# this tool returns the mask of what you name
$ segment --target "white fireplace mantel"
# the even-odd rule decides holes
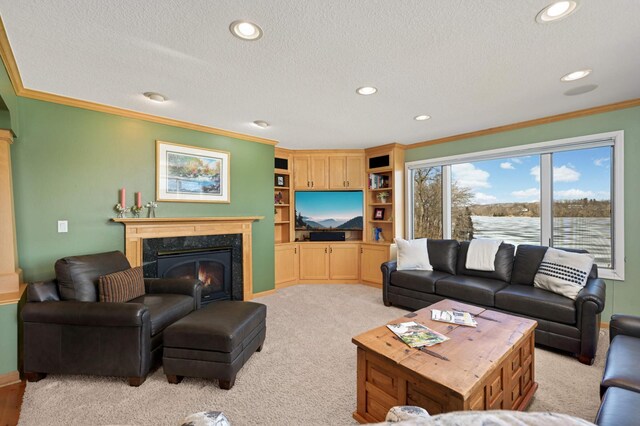
[[[133,267],[142,265],[142,240],[150,238],[158,238],[211,235],[242,234],[243,260],[243,275],[244,279],[243,300],[250,300],[253,295],[252,272],[252,222],[265,218],[262,216],[246,216],[244,217],[203,217],[161,218],[116,218],[112,221],[124,224],[125,228],[125,255]]]

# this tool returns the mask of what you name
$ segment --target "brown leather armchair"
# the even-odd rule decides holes
[[[24,333],[24,368],[26,380],[37,381],[45,377],[47,373],[64,374],[82,374],[127,377],[131,386],[138,386],[144,382],[151,367],[162,359],[162,332],[169,325],[201,306],[201,281],[193,279],[145,279],[145,294],[126,303],[98,302],[97,283],[100,276],[130,268],[130,264],[120,251],[111,252],[63,258],[56,262],[56,279],[44,282],[30,283],[27,288],[27,302],[22,310]]]

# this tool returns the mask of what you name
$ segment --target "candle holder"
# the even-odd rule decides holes
[[[156,217],[155,210],[158,206],[157,202],[148,202],[145,206],[148,210],[147,218],[154,218]]]
[[[142,206],[138,207],[137,205],[131,207],[131,212],[134,218],[139,218],[140,216],[140,214],[143,208]]]
[[[114,209],[117,213],[117,218],[125,218],[127,213],[131,211],[131,209],[126,207],[125,205],[124,207],[119,203],[114,206]]]

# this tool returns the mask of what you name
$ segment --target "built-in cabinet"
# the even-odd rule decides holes
[[[358,254],[359,244],[341,243],[328,244],[324,243],[300,243],[300,266],[299,268],[301,281],[317,280],[358,280],[359,276],[359,252]]]
[[[364,188],[365,176],[364,169],[364,156],[360,154],[352,155],[329,155],[329,189],[350,189],[355,190]]]
[[[299,248],[298,244],[291,243],[287,244],[275,244],[275,280],[276,288],[286,286],[287,284],[296,283],[299,279]]]
[[[359,260],[361,272],[360,279],[365,283],[378,285],[382,286],[382,277],[380,269],[380,265],[390,259],[390,252],[388,244],[374,243],[368,244],[364,243],[360,245],[360,256]]]
[[[274,217],[275,227],[275,274],[276,288],[301,283],[363,283],[381,287],[382,281],[380,265],[390,258],[390,244],[395,236],[402,236],[404,228],[402,208],[404,152],[398,145],[392,144],[368,150],[321,151],[295,151],[276,148],[275,153]],[[315,190],[362,190],[364,199],[364,228],[362,234],[356,234],[353,241],[339,242],[311,242],[296,238],[294,205],[296,191],[310,191]],[[375,216],[377,209],[384,209],[382,218]],[[377,234],[383,238],[375,239],[375,228],[381,230]]]
[[[304,190],[315,189],[319,190],[328,188],[329,174],[329,161],[327,155],[300,155],[296,154],[293,159],[294,169],[293,167],[294,179],[294,188],[298,190]]]

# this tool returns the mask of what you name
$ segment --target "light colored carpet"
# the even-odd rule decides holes
[[[219,389],[216,382],[189,378],[177,385],[168,384],[161,369],[152,374],[140,388],[129,387],[124,379],[80,376],[65,376],[51,375],[37,383],[27,383],[19,425],[175,425],[188,414],[206,410],[222,410],[233,425],[356,425],[351,416],[356,404],[356,351],[350,337],[405,314],[404,310],[382,306],[381,290],[359,285],[298,285],[256,300],[268,306],[267,335],[263,351],[254,355],[239,373],[234,387],[228,391]],[[596,365],[586,366],[568,356],[536,348],[536,379],[540,385],[530,409],[536,411],[555,411],[593,420],[599,404],[598,388],[607,347],[607,335],[602,332]]]

